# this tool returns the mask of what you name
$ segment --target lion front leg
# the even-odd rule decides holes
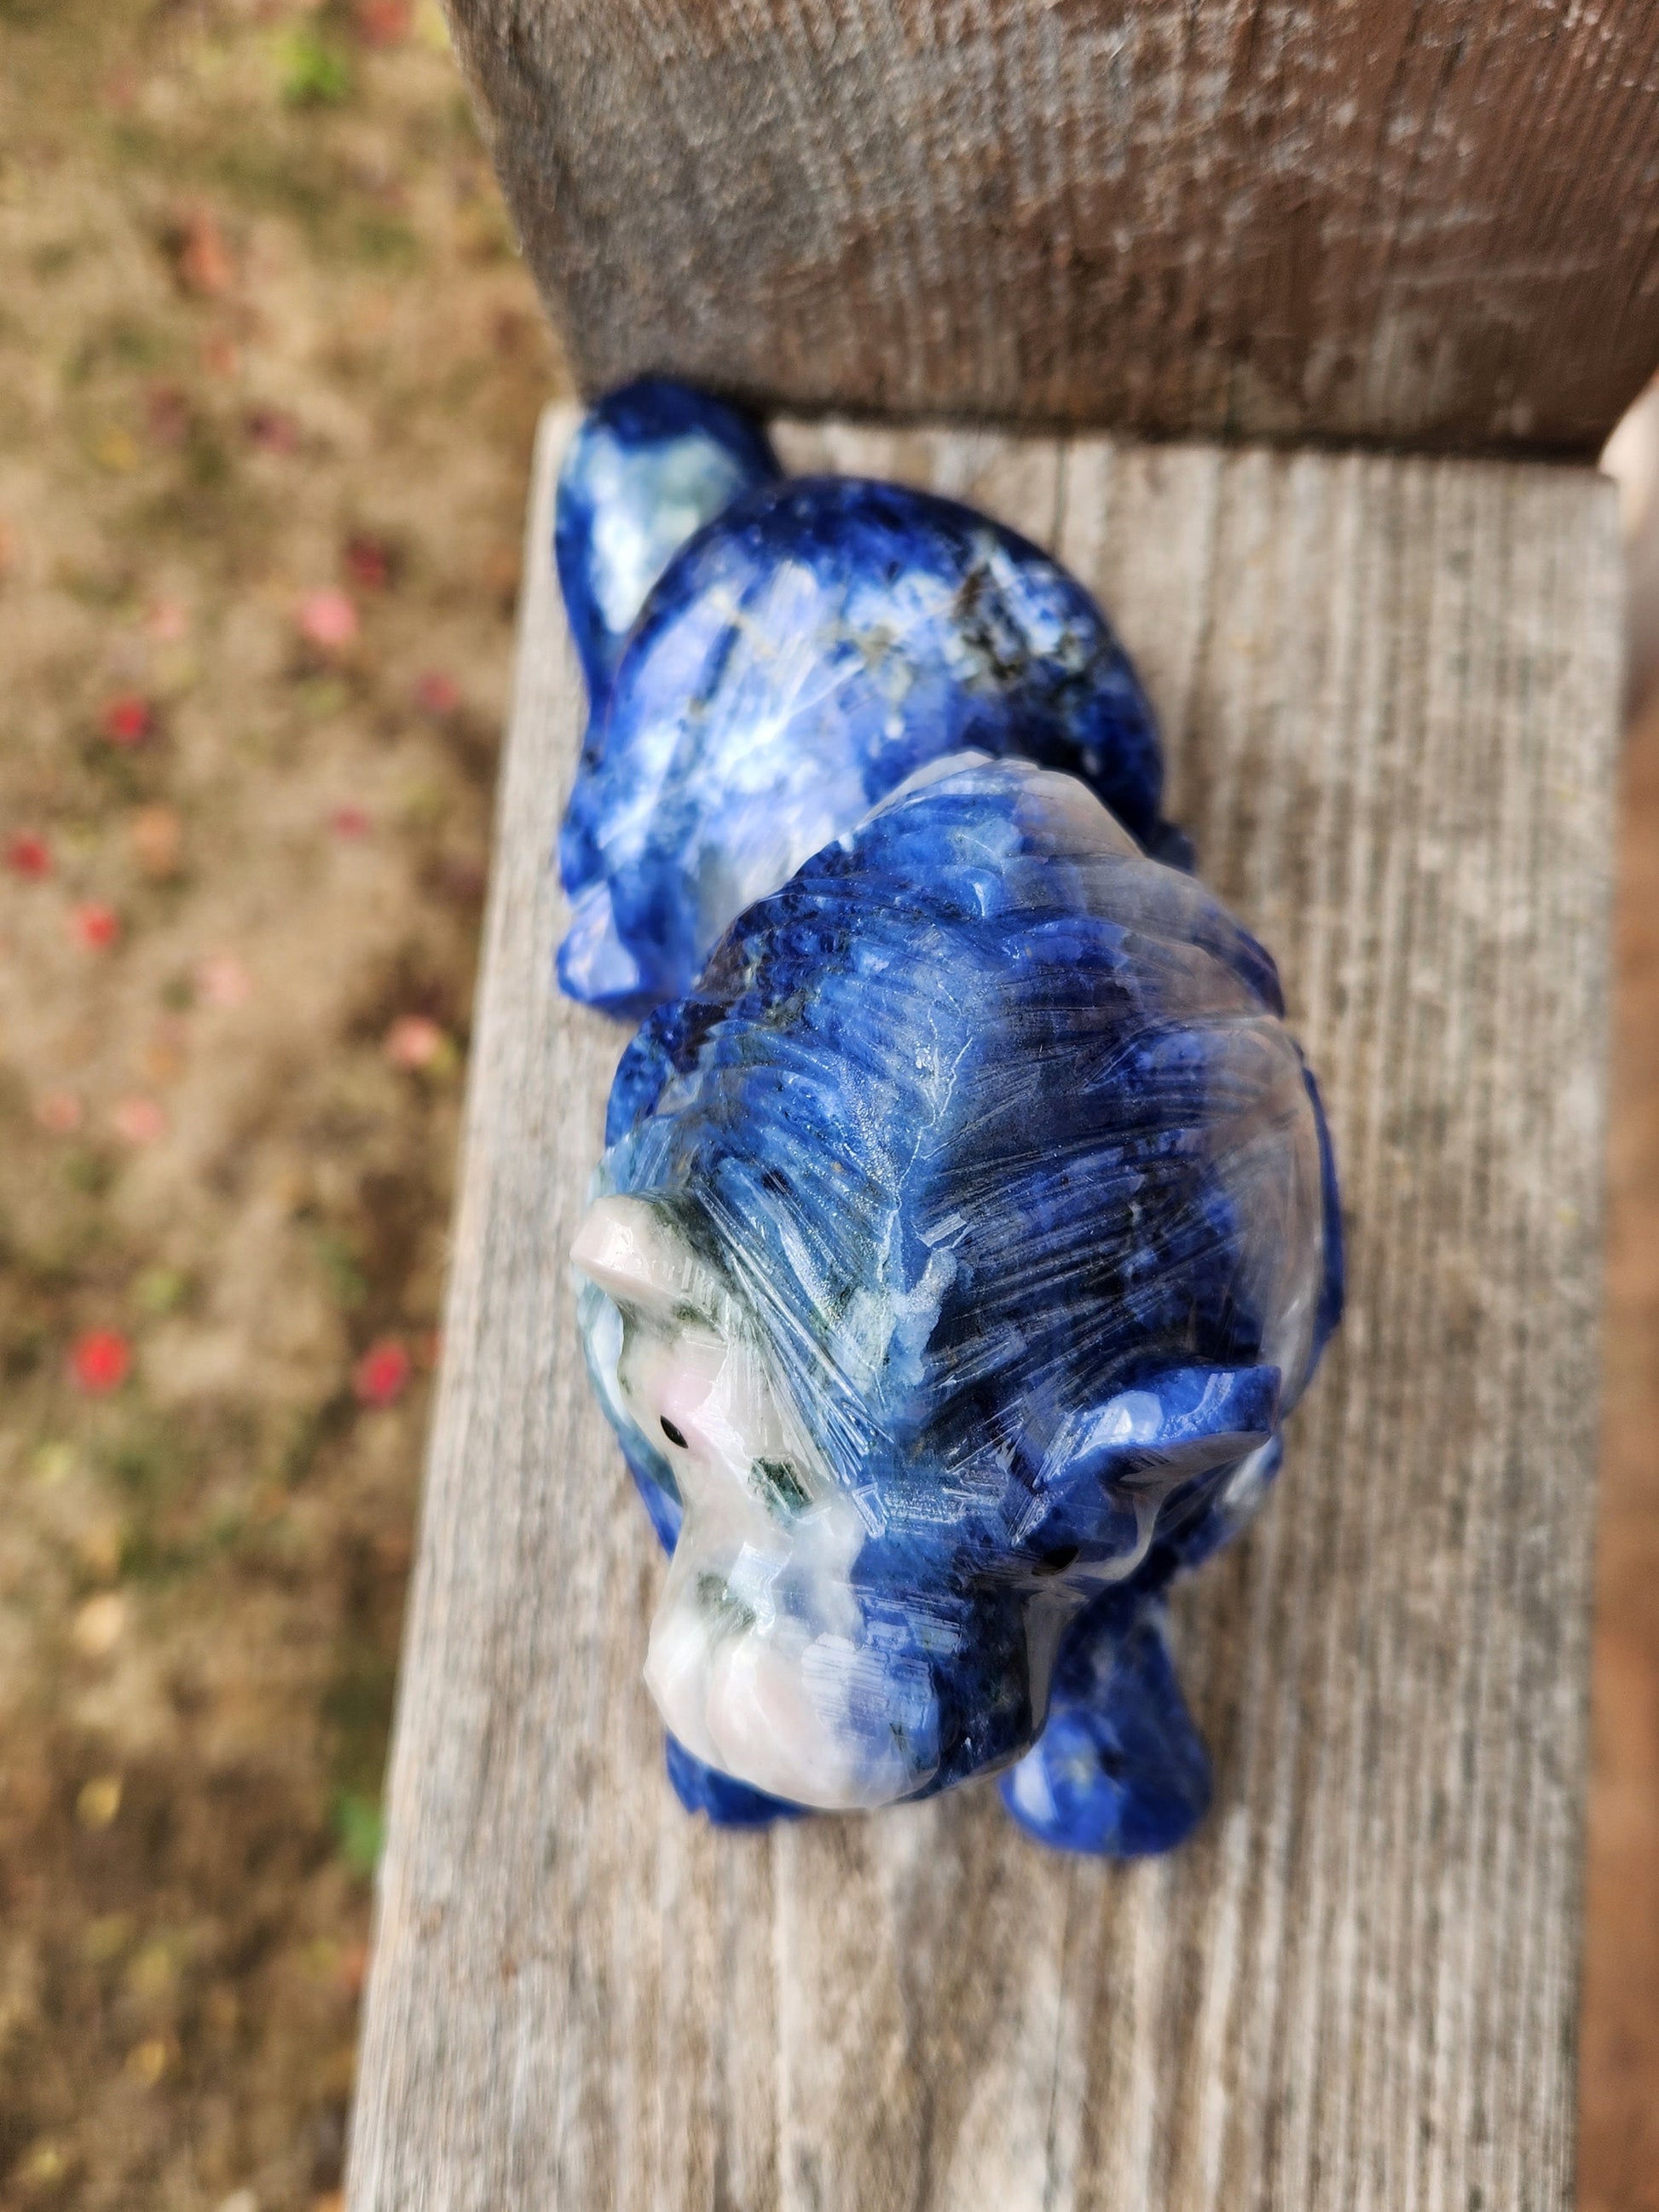
[[[682,1806],[690,1813],[704,1814],[714,1826],[738,1830],[764,1828],[778,1820],[804,1818],[811,1809],[769,1795],[699,1760],[671,1734],[665,1737],[666,1768],[669,1780]]]
[[[1207,1810],[1212,1788],[1210,1759],[1187,1707],[1165,1641],[1164,1608],[1158,1601],[1109,1589],[1088,1606],[1066,1634],[1056,1666],[1047,1723],[1034,1748],[1005,1775],[1000,1786],[1004,1802],[1016,1820],[1037,1838],[1054,1847],[1105,1856],[1130,1856],[1163,1852],[1183,1841]]]

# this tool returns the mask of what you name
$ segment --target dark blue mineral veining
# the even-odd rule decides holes
[[[947,763],[821,850],[734,922],[693,988],[650,1017],[621,1060],[598,1188],[644,1201],[716,1271],[831,1478],[863,1519],[847,1583],[866,1691],[855,1721],[874,1759],[902,1739],[920,1796],[998,1771],[1013,1816],[1048,1844],[1117,1855],[1167,1849],[1191,1830],[1209,1801],[1209,1764],[1177,1682],[1162,1628],[1167,1586],[1243,1525],[1279,1468],[1281,1423],[1304,1389],[1341,1307],[1341,1257],[1334,1176],[1319,1099],[1289,1032],[1269,956],[1194,878],[1144,856],[1079,782],[1020,761]],[[594,1376],[665,1544],[689,1540],[669,1460],[620,1404],[605,1333],[611,1302],[590,1283],[580,1311]],[[717,1820],[759,1821],[777,1802],[716,1775],[674,1746],[670,1771],[683,1800]]]
[[[1091,1601],[1068,1631],[1054,1672],[1046,1722],[1033,1750],[1001,1779],[1002,1799],[1021,1824],[1043,1841],[1064,1848],[1122,1857],[1161,1852],[1182,1841],[1207,1809],[1212,1791],[1209,1757],[1186,1706],[1165,1641],[1161,1606],[1136,1589],[1109,1589]]]
[[[1161,816],[1162,763],[1154,714],[1128,658],[1095,600],[1066,570],[1017,534],[957,503],[891,483],[812,477],[755,483],[682,545],[654,582],[605,684],[592,671],[617,645],[616,623],[584,647],[594,707],[558,850],[574,920],[559,955],[559,981],[570,995],[630,1017],[686,991],[725,927],[923,765],[964,748],[1027,758],[1079,775],[1147,850],[1185,866],[1186,842]],[[597,566],[583,547],[603,538],[614,522],[584,461],[561,486],[561,577],[582,578]],[[593,588],[566,583],[578,641],[594,634]]]

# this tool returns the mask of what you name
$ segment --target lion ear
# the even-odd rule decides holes
[[[1085,1477],[1106,1489],[1166,1490],[1216,1467],[1238,1460],[1267,1442],[1274,1430],[1282,1378],[1277,1366],[1254,1366],[1238,1369],[1192,1367],[1172,1370],[1119,1394],[1066,1426],[1063,1453],[1073,1480]]]
[[[684,1297],[691,1256],[648,1202],[626,1195],[600,1198],[590,1207],[571,1249],[572,1263],[583,1276],[621,1304],[667,1313]]]
[[[1213,1469],[1237,1462],[1267,1442],[1274,1432],[1282,1378],[1276,1366],[1234,1369],[1194,1367],[1169,1370],[1074,1414],[1062,1424],[1042,1462],[1017,1539],[1048,1548],[1073,1547],[1091,1555],[1113,1557],[1144,1550],[1159,1503],[1182,1485]]]

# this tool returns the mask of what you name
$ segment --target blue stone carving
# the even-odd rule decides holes
[[[743,492],[781,475],[780,465],[763,434],[746,416],[708,396],[665,380],[645,378],[611,393],[587,415],[573,438],[561,468],[556,505],[555,554],[560,584],[596,723],[601,718],[623,644],[654,584],[681,545]]]
[[[669,559],[620,651],[608,689],[597,682],[586,740],[560,841],[560,866],[574,916],[559,957],[560,983],[574,997],[633,1018],[687,990],[726,926],[924,764],[966,747],[1030,759],[1079,775],[1147,850],[1185,866],[1186,842],[1160,815],[1163,769],[1154,714],[1127,655],[1094,599],[1060,567],[1016,534],[956,503],[893,484],[827,477],[761,483],[737,498]],[[580,577],[595,565],[581,548],[612,526],[586,462],[560,490],[561,576]],[[579,638],[592,623],[592,591],[566,586]]]
[[[621,1060],[592,1208],[576,1244],[580,1323],[591,1376],[672,1563],[651,1638],[646,1677],[672,1733],[669,1770],[682,1802],[721,1824],[750,1826],[800,1808],[877,1808],[996,1772],[1012,1816],[1049,1844],[1120,1855],[1167,1849],[1203,1814],[1211,1772],[1164,1640],[1165,1592],[1248,1520],[1278,1470],[1282,1422],[1305,1388],[1342,1306],[1342,1255],[1334,1170],[1316,1085],[1287,1029],[1272,959],[1193,878],[1148,857],[1080,781],[1024,762],[967,755],[934,763],[739,916],[690,990],[649,1017]]]

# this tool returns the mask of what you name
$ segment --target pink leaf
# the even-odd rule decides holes
[[[191,211],[180,224],[174,236],[174,267],[180,288],[200,297],[222,295],[232,285],[235,272],[231,253],[216,216],[210,209],[203,208]]]
[[[163,1109],[155,1100],[137,1094],[118,1101],[112,1112],[112,1125],[121,1139],[136,1146],[145,1146],[158,1141],[167,1133],[167,1119]]]
[[[46,1094],[36,1103],[35,1120],[43,1129],[54,1135],[71,1134],[81,1127],[84,1118],[84,1108],[79,1096],[70,1091],[57,1091]]]
[[[359,617],[354,602],[343,592],[333,587],[324,587],[305,593],[300,603],[297,619],[301,635],[310,644],[325,652],[337,652],[352,644],[359,635]]]
[[[245,1005],[252,994],[252,982],[243,964],[232,954],[213,954],[198,964],[196,975],[197,991],[203,1003],[212,1007],[230,1008]]]
[[[179,601],[163,598],[155,601],[149,610],[146,619],[146,627],[151,637],[160,643],[179,643],[189,634],[189,611]]]
[[[100,902],[92,902],[76,905],[71,911],[69,924],[71,934],[84,949],[99,952],[112,950],[118,943],[122,933],[120,919],[112,908]]]
[[[454,678],[444,671],[434,669],[422,672],[416,685],[416,702],[425,712],[440,716],[447,715],[455,711],[460,702],[460,692]]]
[[[386,1056],[394,1066],[409,1073],[432,1067],[444,1054],[448,1042],[441,1026],[426,1016],[409,1015],[398,1018],[390,1027],[383,1044]]]

